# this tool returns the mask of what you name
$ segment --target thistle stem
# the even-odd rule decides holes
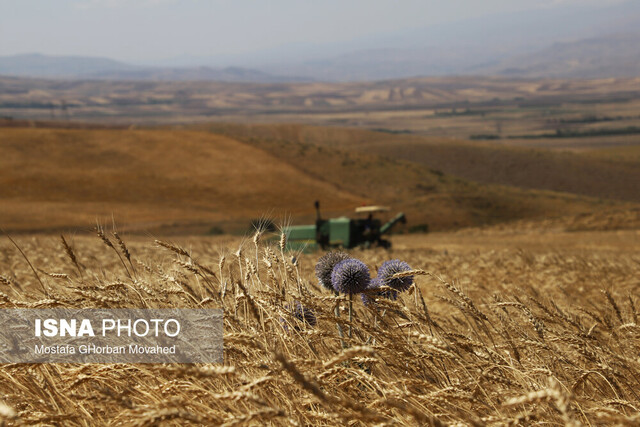
[[[352,293],[349,293],[349,338],[352,338]]]
[[[344,341],[344,333],[340,324],[341,323],[336,323],[337,329],[340,337],[341,345],[343,349],[346,349],[347,347],[346,343]],[[336,304],[334,312],[336,317],[340,317],[339,300]]]

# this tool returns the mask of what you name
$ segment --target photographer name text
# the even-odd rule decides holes
[[[125,346],[120,345],[118,346],[97,346],[93,344],[85,344],[81,345],[35,345],[34,350],[34,354],[55,355],[96,354],[172,354],[176,354],[176,346],[147,346],[132,344]]]

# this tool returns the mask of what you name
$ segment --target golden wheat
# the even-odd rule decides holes
[[[479,251],[425,251],[401,246],[391,255],[381,249],[354,253],[373,268],[390,257],[409,261],[417,286],[396,301],[380,299],[367,308],[355,298],[349,318],[346,298],[332,295],[319,287],[313,271],[317,255],[296,254],[295,264],[284,251],[284,237],[269,239],[266,233],[252,236],[257,258],[241,244],[215,248],[208,239],[189,238],[182,244],[136,239],[127,242],[114,232],[115,246],[100,227],[97,238],[76,236],[73,242],[38,236],[15,239],[20,251],[8,241],[0,242],[0,307],[224,308],[224,365],[149,365],[6,364],[0,367],[0,422],[10,425],[33,424],[84,425],[326,425],[578,425],[599,424],[636,425],[640,420],[640,334],[636,308],[640,259],[634,251],[540,251],[508,248]],[[314,312],[317,323],[312,325],[295,314],[296,303]],[[234,252],[237,262],[228,259]]]

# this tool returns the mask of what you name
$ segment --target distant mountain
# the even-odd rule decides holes
[[[213,67],[178,67],[174,68],[164,67],[143,67],[132,70],[98,72],[85,75],[83,77],[95,79],[118,80],[185,81],[216,81],[250,83],[264,83],[307,82],[313,80],[309,78],[287,77],[276,76],[256,70],[238,67],[214,68]]]
[[[572,4],[564,6],[541,8],[529,11],[499,14],[458,22],[412,29],[346,44],[352,50],[331,56],[323,55],[314,59],[292,60],[258,66],[260,70],[279,75],[293,75],[331,81],[348,81],[394,79],[421,76],[497,74],[527,75],[527,67],[539,65],[535,77],[544,77],[546,72],[565,77],[605,77],[612,73],[616,75],[640,75],[630,63],[640,56],[633,37],[613,35],[621,33],[634,34],[640,27],[640,1],[628,1],[613,4],[587,5]],[[541,65],[545,58],[554,58],[555,67]],[[577,58],[578,63],[564,60],[564,55]],[[598,58],[608,58],[601,65],[597,67]]]
[[[268,70],[279,74],[303,76],[322,81],[369,81],[424,76],[440,76],[456,74],[465,74],[465,71],[477,67],[479,62],[484,64],[487,59],[478,57],[475,48],[462,47],[455,49],[445,47],[433,46],[435,47],[408,49],[395,49],[391,48],[357,51],[331,58],[296,63],[271,68],[267,66]],[[496,62],[501,57],[489,53],[490,61]]]
[[[385,80],[424,76],[473,75],[504,75],[513,77],[554,78],[596,78],[640,76],[640,33],[604,35],[600,37],[553,43],[538,49],[509,49],[505,52],[496,47],[488,46],[483,49],[471,46],[452,47],[442,46],[414,49],[381,49],[358,51],[332,58],[291,64],[286,66],[266,67],[269,71],[283,75],[292,74],[324,81],[358,81]]]
[[[310,81],[325,81],[330,82],[387,80],[423,76],[469,75],[505,75],[517,77],[573,77],[592,78],[640,75],[640,0],[610,1],[562,4],[525,11],[495,14],[467,20],[404,30],[390,34],[377,34],[339,43],[311,44],[299,42],[251,53],[240,53],[214,57],[195,57],[187,55],[151,64],[135,65],[103,58],[63,57],[36,55],[22,55],[0,58],[0,75],[57,78],[163,81],[217,81],[263,83],[276,83]]]
[[[332,58],[305,62],[276,67],[266,67],[270,71],[284,75],[290,74],[322,81],[362,81],[385,80],[423,76],[472,75],[502,75],[514,77],[553,78],[596,78],[640,76],[640,33],[634,34],[618,34],[567,42],[554,43],[539,49],[521,53],[517,50],[506,53],[488,47],[479,56],[478,48],[465,46],[455,48],[435,47],[416,49],[383,49],[359,51]]]
[[[4,75],[26,77],[45,77],[49,78],[70,77],[78,77],[89,74],[98,73],[121,72],[134,70],[138,67],[110,59],[90,57],[74,56],[54,56],[38,54],[23,54],[21,55],[0,57],[0,75]]]
[[[494,66],[481,69],[483,73],[504,75],[518,77],[585,78],[624,77],[631,77],[640,76],[640,33],[634,34],[622,34],[563,43],[556,43],[549,47],[529,55],[517,55],[507,59]]]
[[[53,56],[38,54],[25,54],[10,56],[0,57],[0,75],[26,77],[83,79],[175,81],[215,81],[261,83],[274,83],[304,81],[310,81],[310,78],[282,77],[251,69],[236,67],[215,68],[207,67],[154,67],[133,65],[105,58],[70,56]]]

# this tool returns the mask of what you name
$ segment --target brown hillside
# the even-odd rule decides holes
[[[590,158],[574,153],[475,145],[457,144],[439,145],[407,143],[403,144],[368,144],[366,150],[389,156],[414,161],[456,176],[475,181],[487,183],[494,183],[519,187],[566,192],[594,197],[632,201],[636,202],[640,201],[640,167],[636,164],[601,160],[597,158]]]
[[[314,179],[267,153],[226,137],[199,132],[175,131],[20,129],[0,129],[0,226],[9,230],[52,229],[63,227],[89,227],[99,219],[111,218],[112,213],[119,223],[137,223],[149,227],[162,224],[235,222],[268,213],[278,215],[285,212],[294,215],[309,214],[316,198],[324,199],[327,211],[340,211],[351,208],[365,200],[322,181]]]
[[[586,155],[582,153],[556,151],[540,149],[508,147],[504,145],[484,143],[475,143],[449,138],[438,138],[409,135],[398,135],[360,130],[293,125],[213,125],[212,129],[247,141],[260,140],[280,143],[284,141],[328,147],[340,147],[413,162],[441,172],[475,182],[505,185],[524,188],[557,191],[605,199],[615,199],[636,202],[640,202],[640,165],[638,161],[630,161],[628,156],[620,157]]]
[[[512,221],[518,219],[551,217],[589,212],[618,204],[614,202],[604,202],[564,193],[521,189],[509,186],[480,184],[451,176],[418,163],[376,154],[376,150],[364,150],[367,141],[385,140],[389,135],[358,130],[288,125],[260,126],[224,125],[197,126],[200,128],[226,133],[263,149],[316,177],[330,182],[352,193],[386,203],[409,214],[411,224],[428,223],[432,230],[447,229]],[[349,149],[358,146],[364,149],[360,150]]]
[[[355,206],[368,202],[390,204],[394,210],[407,212],[410,226],[428,224],[431,231],[594,211],[610,204],[565,194],[525,190],[505,186],[478,184],[447,175],[419,164],[352,150],[290,141],[286,139],[266,141],[242,137],[246,142],[206,132],[180,130],[54,129],[5,128],[0,130],[0,167],[3,171],[0,183],[0,226],[9,230],[56,230],[62,228],[89,229],[97,220],[110,221],[112,214],[119,224],[131,228],[169,231],[203,233],[215,224],[228,231],[245,227],[251,218],[269,215],[277,219],[288,215],[295,224],[313,222],[313,200],[321,200],[325,216],[350,214]]]

